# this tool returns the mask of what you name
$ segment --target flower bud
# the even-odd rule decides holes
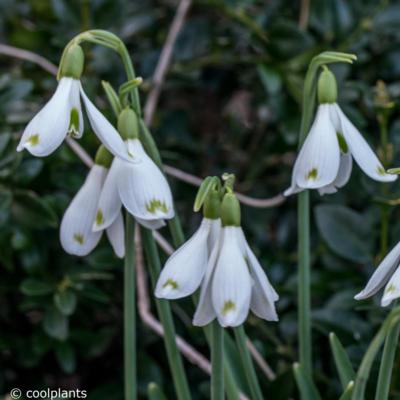
[[[208,194],[204,202],[203,209],[203,214],[205,218],[212,219],[214,220],[220,218],[220,213],[221,205],[220,194],[218,190],[212,189]]]
[[[336,79],[333,73],[325,66],[319,77],[318,84],[318,100],[320,104],[329,103],[336,103],[337,99],[337,86]]]
[[[98,149],[95,158],[95,164],[98,165],[108,168],[110,167],[113,160],[113,155],[108,151],[104,145],[101,145]]]
[[[221,220],[223,226],[233,226],[240,227],[241,223],[241,217],[240,204],[235,194],[228,191],[224,196],[221,206]]]
[[[138,118],[135,112],[131,108],[127,107],[120,114],[118,118],[118,130],[124,140],[133,139],[137,139],[139,135],[139,123]]]
[[[75,79],[80,79],[83,71],[84,65],[84,54],[81,46],[77,45],[72,45],[68,48],[67,48],[62,58],[61,63],[59,67],[59,77],[71,77]]]

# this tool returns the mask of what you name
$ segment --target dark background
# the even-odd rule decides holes
[[[266,1],[246,0],[195,0],[177,44],[152,129],[165,163],[202,177],[227,171],[237,174],[237,190],[254,197],[271,197],[283,191],[289,184],[299,128],[303,77],[312,57],[325,49],[355,53],[359,60],[353,65],[332,66],[339,82],[339,104],[390,167],[400,165],[398,101],[400,94],[400,4],[396,1],[311,0],[309,20],[299,27],[300,3],[289,0]],[[54,91],[56,79],[36,65],[0,54],[0,394],[6,395],[12,387],[35,389],[46,387],[87,389],[91,399],[121,399],[123,391],[122,370],[122,262],[115,258],[105,238],[91,255],[81,259],[64,254],[58,239],[58,227],[61,216],[86,176],[87,169],[66,144],[45,160],[14,152],[23,128]],[[400,239],[397,208],[385,205],[385,200],[399,197],[399,183],[383,186],[370,180],[355,166],[350,183],[336,195],[321,197],[313,192],[312,229],[312,290],[315,376],[324,399],[338,399],[341,389],[329,348],[328,333],[335,331],[356,367],[388,310],[379,308],[379,299],[358,303],[352,298],[363,286],[388,247],[380,238],[387,220],[389,229],[389,248]],[[122,37],[130,51],[138,74],[145,79],[141,92],[143,103],[151,86],[151,78],[177,5],[172,1],[86,0],[23,1],[0,0],[0,42],[35,52],[57,64],[64,46],[75,34],[90,28],[108,29]],[[298,398],[292,375],[292,363],[297,360],[296,289],[296,200],[291,198],[279,207],[265,209],[243,208],[243,223],[251,244],[281,297],[278,303],[280,323],[268,323],[249,316],[246,331],[278,377],[272,383],[257,369],[266,398],[276,400]],[[117,88],[124,80],[124,73],[116,54],[97,46],[85,46],[86,66],[82,82],[88,94],[114,122],[99,81],[108,80]],[[175,398],[162,340],[142,324],[138,327],[140,391],[144,398],[148,382],[158,382],[171,400]],[[190,325],[193,307],[187,299],[173,304],[178,332],[208,357],[208,350],[202,332]],[[171,178],[171,183],[186,235],[192,234],[200,219],[191,211],[196,188]],[[208,398],[209,379],[199,368],[186,364],[194,400]],[[93,157],[98,145],[95,136],[87,132],[80,142]],[[394,399],[400,399],[399,360],[397,356],[392,391]],[[390,145],[383,149],[381,135],[387,126]],[[378,363],[372,373],[371,386],[377,374]],[[377,80],[382,80],[379,97],[376,88]],[[238,381],[243,383],[243,374],[238,370]]]

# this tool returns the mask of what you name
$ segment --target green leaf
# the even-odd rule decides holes
[[[64,372],[70,374],[74,372],[76,368],[76,356],[74,348],[70,344],[66,342],[58,342],[55,349],[55,353],[57,360]]]
[[[294,375],[301,395],[301,400],[321,400],[321,397],[317,389],[309,377],[305,373],[302,367],[299,363],[295,363],[293,366]]]
[[[281,90],[282,84],[282,78],[277,70],[269,66],[263,64],[259,64],[257,68],[258,73],[260,77],[262,83],[267,93],[272,95],[277,93]]]
[[[11,209],[13,196],[10,190],[3,188],[2,188],[0,192],[0,226],[4,226],[7,222],[9,220]]]
[[[54,298],[54,303],[59,311],[63,314],[63,315],[68,316],[73,314],[76,308],[77,300],[76,294],[73,291],[69,290],[65,290],[60,292],[55,293]]]
[[[316,224],[323,238],[331,249],[339,255],[354,262],[362,263],[366,263],[372,260],[371,239],[371,227],[369,221],[362,215],[350,209],[340,205],[323,204],[316,207],[315,210]]]
[[[68,336],[69,325],[67,317],[62,314],[54,307],[50,307],[45,313],[43,321],[43,327],[45,332],[51,337],[57,339],[61,341],[65,340]]]
[[[33,192],[19,190],[14,193],[14,201],[12,207],[12,212],[15,219],[22,224],[35,229],[44,229],[50,227],[57,227],[58,221],[56,214],[50,206]]]
[[[149,400],[166,400],[166,398],[164,394],[156,383],[152,382],[148,385],[148,396]]]
[[[351,400],[354,387],[354,381],[350,381],[347,386],[345,390],[339,399],[340,400]]]
[[[329,338],[332,354],[333,352],[334,359],[343,389],[346,389],[350,381],[354,380],[355,374],[349,358],[344,348],[339,340],[335,334],[332,331],[329,336]]]
[[[54,289],[53,286],[46,282],[37,280],[36,279],[28,278],[21,282],[20,289],[23,294],[30,296],[38,296],[47,295],[53,292]]]

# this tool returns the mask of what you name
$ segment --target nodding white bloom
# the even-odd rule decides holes
[[[69,134],[77,139],[81,137],[84,129],[81,103],[80,98],[82,97],[92,129],[100,140],[111,153],[128,161],[131,159],[124,143],[116,130],[94,105],[85,94],[79,79],[83,69],[83,52],[79,45],[70,50],[69,54],[76,62],[68,68],[64,67],[55,93],[43,108],[34,116],[25,129],[16,151],[26,149],[35,156],[42,157],[49,155],[57,149]]]
[[[367,176],[377,181],[388,182],[396,180],[397,176],[386,173],[385,169],[361,134],[342,111],[336,102],[336,81],[331,71],[323,71],[319,81],[319,98],[321,103],[318,107],[315,119],[297,158],[293,169],[291,186],[284,192],[286,196],[308,189],[318,189],[321,195],[334,193],[348,182],[352,169],[352,157]],[[321,88],[325,88],[328,84],[332,93],[327,96],[325,92],[321,92]]]
[[[355,296],[355,300],[362,300],[370,297],[376,294],[381,288],[385,287],[381,301],[381,305],[384,307],[389,305],[394,300],[400,297],[400,241],[386,256],[377,268],[371,277],[366,286],[362,291]]]
[[[79,256],[84,256],[88,254],[96,247],[100,240],[103,232],[102,231],[92,232],[93,223],[96,217],[97,208],[97,204],[104,181],[107,175],[108,169],[101,165],[95,164],[91,169],[87,177],[85,182],[73,199],[66,211],[63,217],[60,228],[60,241],[65,251],[71,254]],[[114,221],[106,230],[107,236],[117,256],[121,258],[125,255],[124,230],[124,224],[122,214],[119,212]]]
[[[196,291],[199,287],[205,275],[209,258],[214,247],[219,238],[221,226],[220,219],[203,218],[200,226],[193,236],[169,257],[160,275],[156,286],[155,293],[156,297],[168,299],[176,299],[188,296]]]
[[[170,188],[165,176],[146,153],[139,139],[126,139],[127,148],[133,160],[139,161],[136,163],[127,162],[118,158],[114,158],[108,175],[106,179],[98,201],[96,216],[93,227],[93,231],[98,231],[109,227],[115,220],[120,212],[122,205],[133,215],[140,224],[150,229],[157,229],[164,225],[164,220],[173,218],[174,212],[172,196]]]
[[[170,299],[175,299],[187,296],[195,292],[201,284],[200,299],[193,320],[193,325],[204,326],[217,318],[220,325],[224,327],[235,327],[243,323],[247,317],[250,309],[259,317],[273,322],[278,319],[274,303],[278,300],[278,296],[268,280],[265,273],[248,245],[241,227],[224,222],[223,228],[219,219],[212,219],[204,218],[200,227],[190,240],[177,250],[168,260],[158,280],[155,292],[156,297]],[[227,196],[235,196],[228,193],[224,198],[223,207]]]

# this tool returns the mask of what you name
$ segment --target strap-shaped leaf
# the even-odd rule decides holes
[[[329,339],[332,353],[333,353],[335,363],[339,376],[343,389],[346,389],[349,383],[349,382],[353,380],[355,376],[355,372],[353,368],[349,358],[343,346],[335,334],[332,331],[329,336]]]
[[[301,398],[303,400],[321,400],[321,397],[316,387],[310,378],[304,371],[303,367],[298,363],[294,363],[293,368],[294,374],[298,388],[300,392]]]
[[[339,399],[340,400],[351,400],[352,395],[354,386],[354,381],[350,381],[347,386],[345,390]]]
[[[148,385],[148,396],[149,400],[167,400],[166,396],[164,394],[160,388],[156,383],[152,382]]]

